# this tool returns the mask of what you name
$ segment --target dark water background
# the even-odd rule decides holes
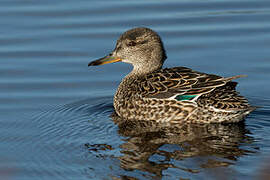
[[[1,0],[0,6],[0,179],[36,180],[41,179],[176,179],[182,178],[191,179],[268,179],[270,172],[270,96],[270,0],[239,0],[235,1],[217,0],[169,0],[165,1],[157,0],[144,1],[140,0],[126,1],[119,0],[103,1],[73,1],[69,0],[49,1],[19,0]],[[119,35],[126,30],[138,26],[146,26],[154,29],[162,36],[168,56],[165,67],[186,66],[204,72],[213,73],[225,76],[245,74],[249,77],[237,80],[239,83],[238,90],[250,100],[251,104],[260,107],[247,118],[245,124],[238,125],[194,127],[165,128],[133,124],[116,125],[114,117],[109,117],[113,111],[112,101],[113,95],[121,79],[131,70],[131,66],[123,63],[105,65],[101,67],[87,67],[88,62],[104,55],[112,50]]]

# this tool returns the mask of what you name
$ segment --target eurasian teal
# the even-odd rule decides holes
[[[152,120],[160,122],[179,123],[185,122],[196,123],[210,123],[233,122],[239,122],[254,109],[242,95],[241,97],[235,89],[237,83],[231,81],[242,76],[235,76],[227,78],[211,74],[202,73],[185,67],[178,67],[161,69],[167,56],[160,36],[154,31],[148,28],[134,28],[122,34],[118,40],[115,49],[109,55],[97,60],[90,62],[87,66],[95,66],[119,61],[132,64],[134,68],[121,82],[114,96],[114,107],[117,114],[121,117],[128,120]]]

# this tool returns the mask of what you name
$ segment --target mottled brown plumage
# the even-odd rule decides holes
[[[248,104],[247,100],[236,92],[235,87],[237,83],[232,80],[243,76],[237,76],[226,78],[220,76],[198,72],[185,67],[178,67],[162,69],[162,65],[166,58],[166,54],[161,40],[157,33],[147,28],[134,28],[121,35],[114,50],[110,55],[90,63],[89,66],[103,64],[120,61],[132,64],[134,68],[132,72],[126,76],[120,84],[114,98],[114,105],[116,113],[123,118],[130,120],[152,120],[162,122],[178,123],[185,122],[199,123],[226,122],[237,122],[241,120],[254,109]]]

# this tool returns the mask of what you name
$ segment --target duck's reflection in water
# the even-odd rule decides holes
[[[228,166],[236,161],[239,157],[253,152],[242,147],[253,142],[253,138],[249,136],[250,132],[245,127],[245,123],[231,124],[184,124],[168,125],[150,121],[127,121],[114,114],[113,113],[112,118],[119,128],[118,132],[122,136],[126,137],[125,142],[121,146],[121,152],[123,156],[119,157],[121,163],[121,167],[126,170],[139,170],[148,172],[156,175],[157,176],[162,176],[162,171],[171,168],[176,168],[193,173],[200,172],[201,169],[215,167]],[[175,163],[188,158],[192,159],[192,162],[189,162],[188,168],[181,167],[180,163]]]

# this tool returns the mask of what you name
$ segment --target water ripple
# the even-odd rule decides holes
[[[69,169],[71,174],[77,174],[81,170],[79,164],[86,163],[80,158],[80,154],[84,153],[84,144],[88,143],[96,143],[104,141],[107,142],[108,136],[110,134],[115,134],[116,128],[112,121],[105,117],[109,116],[113,110],[111,98],[107,97],[108,98],[92,99],[84,100],[52,108],[34,116],[33,119],[37,125],[39,130],[39,135],[35,138],[39,141],[31,145],[43,153],[43,156],[35,158],[33,162],[47,161],[46,165],[54,163],[53,167],[57,170],[46,169],[43,173],[53,177],[57,174],[65,174]],[[33,173],[38,174],[41,170],[37,170],[35,166],[36,171],[32,169]],[[74,161],[74,155],[80,159],[75,160],[78,163],[68,161]],[[59,168],[67,163],[69,164],[67,168]],[[42,165],[39,169],[45,169]],[[59,156],[56,158],[53,156]],[[73,154],[73,157],[70,155]]]
[[[215,179],[218,171],[232,179],[251,177],[255,179],[263,160],[270,155],[270,130],[269,81],[270,1],[266,0],[228,0],[180,0],[137,0],[125,1],[121,0],[103,1],[98,0],[88,1],[49,1],[19,0],[7,1],[0,1],[0,101],[0,139],[1,143],[0,166],[0,176],[7,175],[7,179],[13,174],[19,179],[108,179],[108,176],[115,179],[135,178],[140,179],[188,179]],[[250,100],[251,104],[260,107],[247,118],[244,127],[233,126],[189,127],[182,129],[134,125],[135,122],[116,125],[114,119],[109,118],[113,110],[112,97],[122,77],[130,71],[131,66],[122,64],[113,64],[100,67],[87,68],[89,60],[105,55],[113,49],[117,38],[124,31],[135,26],[147,26],[159,32],[163,39],[168,56],[165,66],[187,66],[200,71],[229,76],[236,74],[246,74],[250,76],[239,84],[239,90]]]

